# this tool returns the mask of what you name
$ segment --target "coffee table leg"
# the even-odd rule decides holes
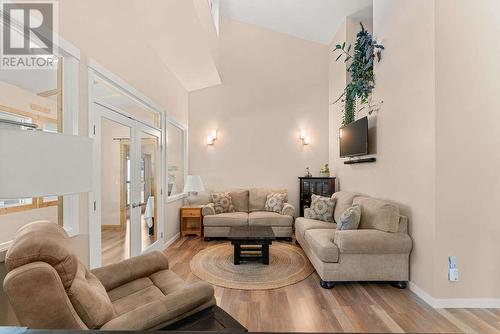
[[[237,243],[235,243],[234,246],[234,263],[235,265],[239,265],[240,263],[241,249],[241,245]]]
[[[268,245],[267,243],[262,245],[262,250],[263,264],[269,265],[269,243]]]

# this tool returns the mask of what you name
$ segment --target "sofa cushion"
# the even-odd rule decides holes
[[[76,312],[89,329],[99,328],[107,322],[114,318],[115,314],[113,306],[109,297],[104,287],[98,279],[82,264],[78,262],[78,267],[77,272],[71,286],[67,291],[67,294]]]
[[[295,227],[296,233],[299,233],[301,237],[305,238],[305,233],[307,230],[316,229],[336,229],[337,224],[333,223],[323,222],[321,221],[300,217],[296,219],[295,223]]]
[[[312,229],[305,232],[305,239],[307,243],[311,249],[321,261],[329,263],[334,263],[338,262],[339,256],[339,250],[333,241],[336,230],[334,229]]]
[[[292,226],[293,222],[293,216],[283,215],[274,212],[260,211],[250,212],[248,221],[250,226],[254,225],[265,226],[286,226],[284,227]]]
[[[229,194],[232,200],[233,205],[236,212],[248,212],[249,210],[249,191],[247,190],[230,190]]]
[[[108,295],[111,301],[112,302],[147,288],[154,285],[149,277],[141,277],[143,278],[136,279],[132,281],[119,286],[109,291],[108,290]]]
[[[227,213],[205,216],[203,222],[204,226],[248,226],[248,218],[249,214],[245,212],[234,212],[232,213]]]
[[[353,199],[359,196],[360,196],[360,194],[349,192],[344,191],[340,191],[333,194],[332,197],[336,201],[334,213],[334,219],[337,224],[338,222],[339,224],[341,215],[353,204]]]
[[[285,193],[278,193],[272,192],[267,195],[267,199],[265,205],[265,210],[271,212],[281,213],[286,202],[287,198],[287,194]]]
[[[334,237],[334,241],[341,253],[362,254],[409,254],[412,248],[412,241],[409,235],[405,233],[392,233],[371,229],[369,230],[353,230],[337,231]]]
[[[393,204],[385,201],[367,197],[356,197],[353,202],[361,207],[361,212],[360,229],[375,229],[388,232],[397,232],[399,228],[399,208]]]
[[[149,277],[155,286],[156,286],[161,290],[163,294],[167,295],[176,291],[185,288],[188,284],[179,276],[174,272],[170,270],[162,270],[164,271],[159,271]]]
[[[249,212],[256,211],[265,211],[265,206],[267,199],[267,195],[272,192],[279,193],[287,193],[287,189],[268,189],[258,188],[254,188],[249,190]],[[287,202],[288,198],[284,201]]]
[[[234,207],[232,201],[232,199],[228,192],[212,192],[210,195],[210,200],[214,205],[215,214],[235,212]]]
[[[128,294],[121,298],[113,301],[113,306],[115,311],[118,316],[133,310],[150,303],[161,299],[165,296],[157,286],[151,285],[141,290]]]
[[[306,209],[304,216],[307,218],[319,220],[327,222],[334,222],[333,214],[335,206],[335,199],[328,197],[319,196],[314,194],[312,196],[311,204],[310,208]]]
[[[39,261],[47,263],[56,270],[62,282],[63,286],[67,289],[71,286],[73,280],[77,272],[78,264],[78,260],[75,254],[71,250],[70,243],[70,239],[63,228],[57,224],[47,221],[38,221],[26,225],[22,227],[16,232],[15,241],[8,250],[6,255],[5,262],[8,271],[11,271],[26,264]]]

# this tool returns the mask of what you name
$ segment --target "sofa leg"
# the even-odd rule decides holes
[[[204,241],[211,241],[212,239],[208,237],[204,237]]]
[[[395,281],[391,282],[391,284],[394,288],[395,287],[401,289],[406,289],[407,287],[407,281]]]
[[[290,242],[293,240],[290,236],[289,238],[285,238],[285,241]]]
[[[320,283],[321,287],[325,289],[332,289],[334,287],[335,283],[336,282],[331,281],[327,281],[321,280]]]

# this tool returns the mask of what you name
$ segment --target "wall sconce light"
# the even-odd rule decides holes
[[[300,138],[302,141],[304,146],[305,145],[309,145],[311,143],[311,139],[309,135],[308,135],[306,130],[304,129],[300,129]]]
[[[212,129],[209,133],[207,137],[207,145],[214,145],[215,142],[217,138],[217,131],[216,129]]]

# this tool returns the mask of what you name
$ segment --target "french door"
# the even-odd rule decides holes
[[[90,241],[90,266],[93,268],[112,263],[150,251],[162,249],[164,236],[162,186],[162,134],[161,130],[145,124],[113,107],[94,102],[90,105],[93,109],[94,165],[94,190],[91,195],[91,221],[89,229]]]

